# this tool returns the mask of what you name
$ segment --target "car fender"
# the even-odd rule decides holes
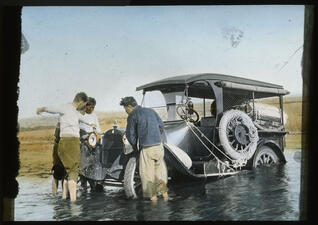
[[[197,175],[193,173],[190,169],[190,164],[188,163],[183,162],[182,157],[180,157],[180,154],[176,153],[171,147],[165,143],[164,146],[164,152],[165,152],[164,156],[165,160],[169,166],[173,167],[174,169],[183,174],[194,178],[197,178]],[[183,156],[187,155],[184,151],[182,154]],[[191,160],[189,156],[186,156],[185,158],[189,157],[190,161]],[[182,151],[181,149],[180,151]],[[192,162],[191,163],[192,165]]]

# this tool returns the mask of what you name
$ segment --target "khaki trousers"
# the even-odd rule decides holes
[[[62,163],[66,171],[67,175],[66,174],[67,180],[73,180],[77,183],[78,173],[78,168],[80,156],[80,141],[78,137],[61,137],[61,138],[58,144],[58,156]]]
[[[139,171],[142,183],[143,197],[148,198],[156,195],[160,195],[168,190],[167,187],[168,176],[167,175],[167,168],[164,159],[164,152],[163,145],[162,144],[148,147],[143,147],[140,153],[139,164]]]

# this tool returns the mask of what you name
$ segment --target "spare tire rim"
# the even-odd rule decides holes
[[[234,117],[229,123],[227,127],[227,136],[230,144],[236,151],[241,152],[251,143],[250,136],[249,128],[244,124],[243,123],[243,118],[241,117]]]
[[[245,113],[241,111],[237,110],[229,110],[224,113],[219,123],[219,136],[220,142],[226,154],[228,154],[231,158],[236,160],[241,159],[247,160],[252,157],[256,149],[258,140],[259,140],[257,129],[254,125],[252,119]]]

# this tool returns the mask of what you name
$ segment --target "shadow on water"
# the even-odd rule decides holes
[[[51,193],[51,178],[32,178],[23,177],[18,179],[20,186],[20,192],[16,200],[15,220],[86,220],[105,221],[109,220],[144,221],[153,221],[162,220],[166,221],[197,220],[224,220],[228,221],[239,220],[299,220],[300,165],[298,159],[301,151],[285,152],[287,164],[269,168],[265,167],[241,172],[235,176],[202,182],[169,183],[169,201],[160,200],[154,204],[149,201],[140,199],[136,200],[126,200],[123,189],[115,187],[105,187],[104,192],[94,192],[80,188],[78,192],[78,200],[74,203],[61,199],[61,189],[55,197]]]

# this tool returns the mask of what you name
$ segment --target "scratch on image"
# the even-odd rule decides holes
[[[230,40],[232,47],[237,47],[242,40],[244,33],[243,31],[234,27],[229,27],[231,28],[225,28],[222,30],[223,36],[226,40]]]

